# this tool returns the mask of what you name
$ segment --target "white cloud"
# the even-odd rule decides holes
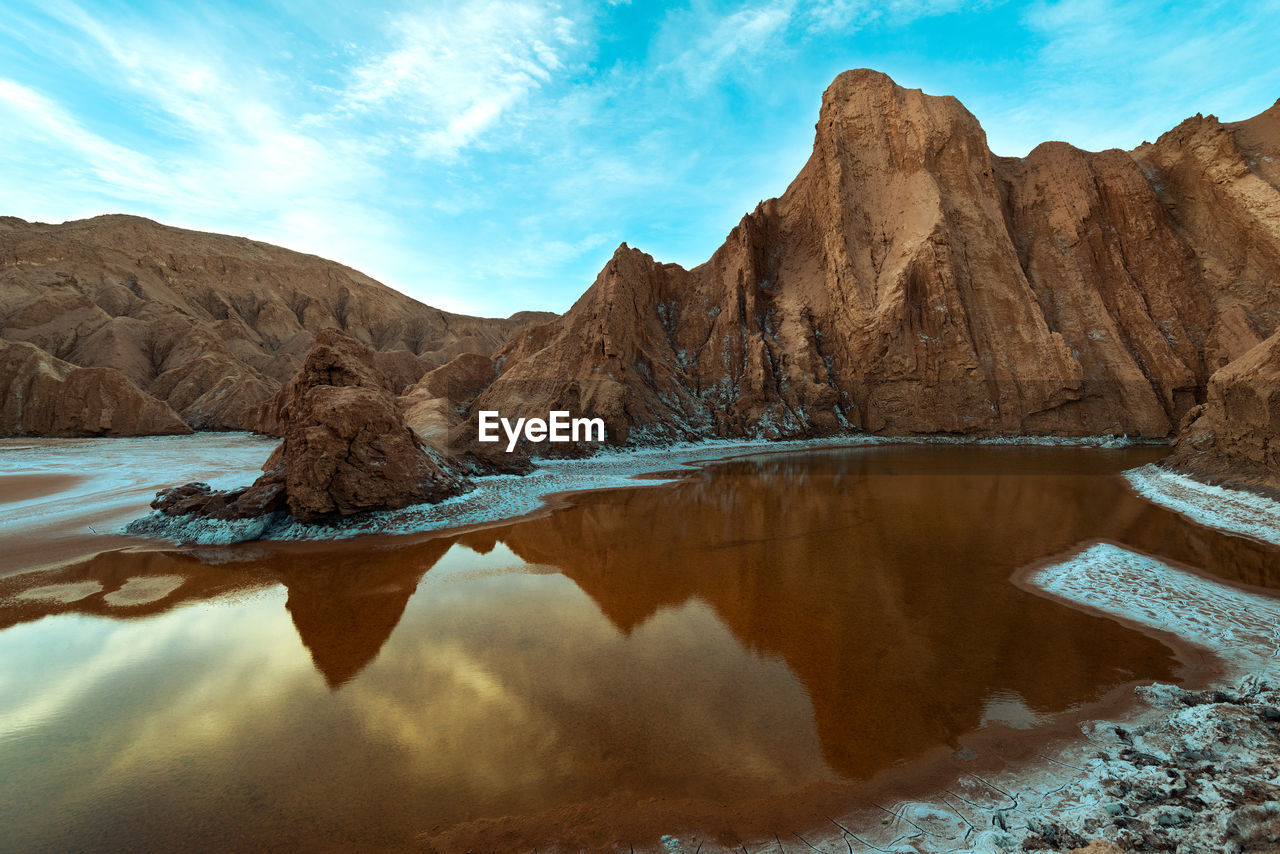
[[[81,181],[93,177],[133,199],[170,193],[168,176],[146,156],[114,143],[90,131],[64,108],[36,91],[11,80],[0,78],[0,128],[0,138],[11,153],[31,148],[48,155],[50,148],[74,154],[80,168],[72,167]]]
[[[353,72],[341,106],[350,111],[396,110],[406,121],[417,126],[415,153],[426,158],[452,159],[493,128],[518,105],[565,68],[565,55],[576,44],[572,21],[544,7],[525,2],[482,2],[426,11],[396,19],[393,50],[364,60]]]
[[[889,0],[885,2],[874,2],[870,0],[826,0],[807,4],[803,16],[810,32],[856,30],[871,23],[882,21],[893,26],[902,26],[922,18],[955,12],[967,6],[987,6],[991,3],[966,3],[961,0]]]
[[[681,51],[666,66],[681,73],[685,86],[696,92],[704,91],[718,82],[725,73],[735,67],[749,67],[757,57],[771,48],[780,49],[783,42],[782,38],[791,22],[794,4],[791,0],[783,0],[760,7],[748,7],[724,16],[701,15],[690,21],[687,15],[677,15],[668,20],[668,30],[673,42],[687,44],[691,32],[700,34],[690,47]]]
[[[1023,103],[1009,106],[1004,128],[992,127],[992,146],[1002,153],[1021,154],[1043,139],[1063,139],[1085,148],[1132,147],[1167,130],[1194,112],[1217,113],[1227,119],[1243,119],[1268,106],[1280,81],[1280,66],[1272,64],[1268,73],[1252,75],[1243,87],[1236,56],[1265,56],[1274,49],[1274,19],[1280,3],[1241,4],[1218,1],[1185,6],[1167,14],[1143,4],[1090,0],[1037,2],[1025,12],[1024,21],[1041,45],[1029,79],[1016,89]]]

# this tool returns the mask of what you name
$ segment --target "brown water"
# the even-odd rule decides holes
[[[1117,472],[1156,459],[1163,451],[901,446],[740,459],[705,469],[671,485],[588,493],[541,517],[461,535],[185,551],[114,551],[60,570],[0,580],[0,848],[17,851],[349,849],[525,850],[555,842],[588,847],[653,845],[661,833],[692,829],[721,844],[801,829],[891,779],[907,780],[927,767],[992,767],[1126,684],[1195,675],[1153,638],[1025,592],[1009,580],[1021,568],[1101,538],[1243,582],[1280,587],[1280,556],[1274,549],[1192,525],[1134,496]]]

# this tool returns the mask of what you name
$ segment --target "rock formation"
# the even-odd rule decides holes
[[[1266,487],[1280,492],[1280,331],[1216,372],[1209,381],[1207,401],[1189,412],[1174,447],[1174,454],[1164,462],[1167,466],[1208,479]]]
[[[106,216],[53,226],[0,217],[0,339],[29,343],[75,366],[115,368],[138,390],[164,402],[195,429],[239,429],[242,411],[271,397],[296,372],[319,330],[336,326],[378,352],[377,362],[398,393],[426,373],[462,353],[490,354],[515,332],[553,316],[529,311],[501,320],[455,315],[426,306],[340,264],[246,239],[170,228],[133,216]]]
[[[321,327],[336,326],[379,352],[372,361],[417,432],[443,447],[483,455],[474,438],[478,410],[500,410],[505,417],[543,417],[554,408],[605,420],[610,441],[623,444],[701,437],[795,437],[842,432],[1171,436],[1188,411],[1207,398],[1209,378],[1280,327],[1280,104],[1243,123],[1198,116],[1133,151],[1083,152],[1064,143],[1044,143],[1022,159],[993,156],[978,121],[956,100],[901,88],[883,74],[862,69],[840,75],[823,96],[812,156],[785,193],[747,214],[707,262],[688,271],[623,245],[564,317],[517,315],[503,322],[466,318],[429,309],[339,265],[246,240],[169,229],[131,217],[108,217],[55,227],[0,220],[0,333],[81,365],[109,365],[202,429],[247,426],[273,433],[276,385],[289,380]]]
[[[320,331],[305,361],[291,379],[266,401],[242,411],[239,426],[244,429],[277,437],[284,436],[291,409],[300,405],[309,390],[317,386],[362,387],[391,394],[396,392],[394,384],[379,367],[379,354],[349,336],[331,328]]]
[[[171,434],[191,433],[191,429],[168,405],[142,392],[118,371],[108,368],[80,368],[56,358],[32,344],[0,341],[0,436],[36,436],[69,437]]]
[[[436,502],[464,490],[468,485],[440,455],[423,443],[405,423],[385,376],[377,369],[373,352],[345,334],[332,329],[322,330],[297,375],[261,410],[283,441],[264,465],[264,474],[248,488],[216,493],[203,483],[188,484],[160,492],[151,506],[165,517],[196,517],[196,529],[202,521],[262,520],[269,525],[274,515],[286,513],[294,520],[305,522],[327,521],[358,513],[403,507],[413,503]],[[165,520],[150,517],[130,526],[135,533],[171,533]],[[259,526],[250,532],[254,537],[263,533]]]
[[[498,371],[492,359],[478,354],[462,354],[446,364],[426,374],[402,395],[399,402],[411,428],[426,440],[440,440],[461,422],[470,404],[493,381]]]
[[[699,436],[794,437],[837,432],[1168,436],[1205,393],[1209,374],[1276,329],[1280,317],[1280,104],[1255,119],[1231,125],[1198,117],[1135,151],[1084,152],[1063,143],[1045,143],[1023,158],[994,157],[977,120],[956,100],[903,89],[882,74],[861,69],[840,75],[823,96],[813,154],[787,192],[748,213],[706,264],[687,270],[622,245],[589,289],[564,316],[519,334],[494,356],[499,376],[468,408],[471,432],[479,409],[498,409],[509,417],[543,415],[552,408],[605,419],[611,442],[631,443]]]

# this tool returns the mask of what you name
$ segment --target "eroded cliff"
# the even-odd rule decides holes
[[[706,263],[688,271],[622,245],[591,287],[564,316],[513,338],[495,357],[498,378],[470,405],[471,431],[480,408],[529,417],[558,408],[605,419],[614,443],[706,436],[794,437],[839,432],[1170,436],[1189,409],[1204,399],[1210,374],[1276,329],[1280,256],[1280,198],[1273,152],[1280,148],[1280,107],[1233,126],[1198,117],[1135,151],[1085,152],[1063,143],[1046,143],[1023,158],[994,157],[977,120],[955,99],[904,89],[882,74],[862,69],[841,74],[824,94],[812,156],[786,192],[747,215]]]

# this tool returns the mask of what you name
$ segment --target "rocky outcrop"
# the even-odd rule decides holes
[[[376,510],[395,509],[416,503],[435,502],[462,491],[463,481],[447,469],[443,460],[421,443],[406,425],[391,396],[381,390],[362,387],[316,386],[290,411],[279,461],[283,468],[285,494],[291,516],[303,522]]]
[[[191,429],[169,406],[141,391],[119,372],[108,368],[80,368],[51,356],[33,344],[0,341],[0,436],[41,436],[64,437],[151,435],[191,433]]]
[[[1174,447],[1174,454],[1163,462],[1166,466],[1209,480],[1266,487],[1280,492],[1280,336],[1280,331],[1216,372],[1210,379],[1207,401],[1189,412]]]
[[[242,411],[239,424],[242,429],[279,437],[284,435],[291,409],[299,405],[305,398],[308,390],[317,386],[363,387],[394,395],[397,386],[379,367],[379,354],[338,330],[330,328],[319,332],[304,362],[294,376],[266,401]]]
[[[426,374],[400,397],[399,404],[410,427],[426,441],[440,440],[461,423],[470,404],[494,380],[498,370],[490,358],[477,354],[462,354],[439,368]]]
[[[1280,107],[1235,126],[1198,118],[1134,152],[1084,152],[1062,143],[1043,144],[1025,158],[995,158],[977,121],[957,100],[900,88],[883,74],[864,70],[842,73],[824,94],[812,156],[786,192],[745,216],[707,263],[686,271],[624,245],[566,315],[514,338],[494,357],[500,374],[468,410],[472,434],[478,409],[499,409],[506,417],[541,416],[553,408],[605,419],[612,442],[631,443],[702,436],[793,437],[840,432],[1168,436],[1204,394],[1210,373],[1276,329],[1280,252],[1280,196],[1273,154],[1280,145]]]
[[[415,503],[436,502],[467,489],[468,483],[435,451],[423,443],[405,423],[385,377],[376,366],[374,353],[350,337],[332,329],[321,331],[312,350],[296,376],[261,411],[282,438],[281,444],[264,465],[264,474],[251,487],[219,493],[198,482],[160,492],[151,506],[163,517],[195,518],[190,539],[199,539],[202,521],[266,520],[247,528],[251,536],[260,536],[277,515],[301,522],[322,522],[371,511],[400,508]],[[136,533],[176,533],[181,527],[150,517],[130,527]]]
[[[427,372],[464,352],[491,353],[516,332],[554,315],[529,312],[499,320],[452,314],[423,305],[343,265],[246,239],[170,228],[138,217],[107,216],[53,226],[0,217],[0,339],[31,343],[55,357],[80,366],[118,369],[136,388],[164,401],[195,429],[238,429],[243,409],[262,403],[296,372],[319,330],[338,327],[377,352],[380,367],[400,393]]]

